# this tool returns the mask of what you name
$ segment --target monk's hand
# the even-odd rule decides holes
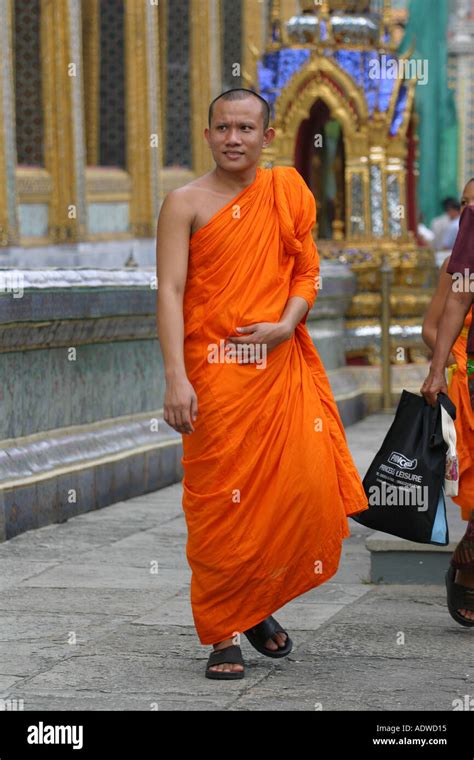
[[[437,397],[440,392],[447,394],[448,390],[446,381],[444,371],[437,370],[432,367],[420,390],[426,401],[432,406],[436,406],[437,401]]]
[[[240,336],[226,336],[226,341],[235,345],[244,344],[249,344],[254,345],[259,344],[266,347],[266,352],[269,353],[281,343],[289,339],[293,332],[286,323],[280,322],[262,322],[249,325],[235,327]],[[242,363],[249,363],[251,362],[243,360]]]
[[[169,425],[182,434],[191,434],[195,429],[192,423],[197,417],[198,408],[197,397],[193,387],[186,376],[182,375],[167,381],[164,400],[164,419]]]

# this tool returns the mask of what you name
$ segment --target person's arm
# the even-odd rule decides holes
[[[457,238],[447,266],[447,273],[453,275],[453,282],[446,299],[444,310],[438,326],[437,337],[430,371],[420,391],[428,403],[435,407],[437,400],[437,396],[440,392],[447,393],[447,386],[444,373],[444,367],[450,351],[462,327],[467,312],[472,305],[474,294],[470,292],[470,287],[454,288],[455,275],[474,272],[474,207],[467,206],[462,213]]]
[[[449,255],[443,263],[440,270],[437,287],[425,315],[422,327],[422,337],[426,345],[433,351],[435,347],[439,323],[443,312],[447,296],[451,288],[452,279],[451,275],[446,272],[447,265],[449,261]],[[454,355],[450,352],[447,363],[449,365],[456,362]]]
[[[311,306],[305,297],[296,295],[288,298],[286,305],[280,319],[280,323],[284,328],[284,333],[289,339],[300,321],[306,322],[306,318]]]
[[[180,432],[189,434],[194,431],[191,419],[197,419],[197,398],[194,390],[186,375],[184,356],[184,332],[183,299],[188,267],[189,243],[192,219],[192,212],[186,196],[178,191],[171,191],[163,202],[157,225],[156,256],[158,285],[157,294],[157,330],[164,364],[166,385],[164,401],[164,419],[172,427]]]
[[[448,356],[455,341],[461,330],[467,313],[473,302],[474,294],[470,292],[455,292],[451,289],[447,296],[443,313],[439,323],[435,347],[430,371],[421,389],[422,394],[430,405],[435,406],[437,401],[437,397],[440,392],[447,394],[448,390],[444,370]]]
[[[306,323],[307,317],[315,301],[320,283],[320,272],[319,255],[310,230],[302,243],[302,250],[296,255],[290,285],[288,301],[279,321],[289,324],[292,333],[299,322]]]
[[[320,285],[320,257],[312,235],[312,231],[316,223],[316,204],[314,196],[301,176],[295,170],[299,189],[291,198],[298,197],[298,205],[294,208],[295,218],[295,233],[302,246],[302,250],[296,254],[290,285],[288,300],[280,320],[288,323],[292,333],[299,322],[305,324],[309,313],[316,299]],[[291,303],[295,297],[306,300],[306,309],[302,312],[299,304]]]

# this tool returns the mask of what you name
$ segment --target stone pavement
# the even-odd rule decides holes
[[[189,600],[190,571],[185,558],[186,528],[181,506],[181,485],[176,485],[21,535],[0,545],[0,698],[14,700],[25,710],[316,710],[453,710],[453,700],[474,697],[473,630],[457,626],[447,613],[443,586],[378,586],[369,584],[369,555],[363,543],[370,531],[350,520],[352,536],[345,540],[343,558],[337,576],[293,601],[278,612],[278,620],[290,630],[295,645],[290,657],[277,661],[259,655],[242,636],[246,673],[244,680],[218,682],[204,678],[204,668],[211,647],[202,647],[195,633]],[[363,477],[393,417],[380,412],[346,429],[349,445]]]

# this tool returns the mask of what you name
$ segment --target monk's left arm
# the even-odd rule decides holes
[[[306,320],[306,317],[309,310],[306,298],[299,296],[291,296],[288,300],[284,310],[280,319],[280,323],[285,329],[285,334],[290,338],[298,323],[303,320],[303,324]]]
[[[319,255],[310,231],[302,242],[302,250],[296,255],[290,287],[288,300],[280,321],[290,324],[292,332],[299,322],[306,323],[308,314],[314,304],[319,286],[320,275]]]

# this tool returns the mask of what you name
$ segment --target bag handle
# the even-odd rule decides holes
[[[456,407],[450,398],[444,392],[440,392],[437,398],[440,403],[440,406],[445,409],[445,410],[454,422],[456,419]]]

